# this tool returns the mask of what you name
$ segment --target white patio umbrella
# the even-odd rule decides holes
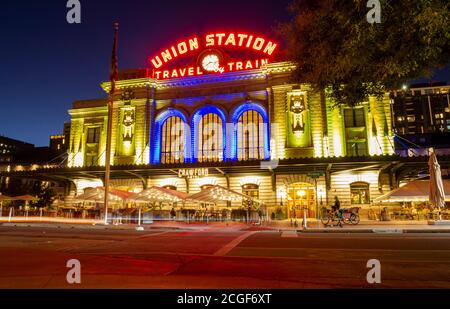
[[[443,207],[445,207],[445,193],[442,179],[440,166],[437,160],[436,155],[433,148],[430,148],[430,157],[428,162],[430,175],[430,189],[429,200],[434,206],[439,208],[439,220],[442,220],[441,209]]]
[[[151,203],[160,202],[168,202],[172,203],[177,202],[183,202],[188,196],[188,194],[183,192],[155,186],[146,189],[129,197],[128,200],[139,202],[147,202]]]
[[[198,202],[215,204],[236,201],[242,201],[246,200],[256,204],[261,202],[254,198],[249,196],[227,188],[223,187],[219,185],[214,185],[197,193],[190,195],[187,199]]]
[[[14,200],[14,198],[4,195],[3,196],[0,192],[0,217],[2,216],[3,210],[3,202],[6,201],[10,201]]]

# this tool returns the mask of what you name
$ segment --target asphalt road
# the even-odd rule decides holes
[[[0,288],[336,288],[450,288],[450,234],[442,233],[407,234],[364,234],[304,233],[265,231],[255,231],[244,226],[216,226],[187,230],[159,229],[142,231],[77,228],[72,229],[49,227],[10,227],[0,226]],[[69,284],[65,278],[69,269],[65,266],[69,259],[78,259],[81,264],[81,284]],[[381,284],[369,284],[365,278],[370,269],[365,266],[369,259],[378,259],[381,264]]]

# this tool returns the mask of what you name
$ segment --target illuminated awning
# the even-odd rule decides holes
[[[14,197],[13,196],[13,200],[30,201],[35,202],[39,200],[38,198],[30,195],[23,195]]]
[[[7,201],[11,201],[15,199],[12,197],[7,196],[5,195],[1,195],[0,193],[0,202]]]
[[[190,195],[188,199],[189,200],[197,202],[206,203],[216,204],[225,202],[238,201],[240,202],[247,201],[251,204],[258,204],[261,202],[254,198],[224,187],[217,185],[207,188],[197,193]]]
[[[188,194],[183,192],[155,186],[153,186],[140,192],[135,194],[128,198],[129,201],[154,203],[155,202],[183,202],[188,196]]]
[[[384,195],[374,199],[374,202],[398,202],[429,201],[429,180],[417,180],[407,183],[407,184]],[[450,180],[443,180],[444,188],[446,196],[445,200],[450,202]]]
[[[84,193],[80,195],[75,197],[76,200],[81,201],[100,202],[104,202],[104,194],[105,192],[104,187],[97,187],[97,188],[90,190],[88,190]],[[110,189],[109,191],[108,200],[113,202],[117,202],[125,200],[133,195],[134,193],[126,191],[115,189]]]

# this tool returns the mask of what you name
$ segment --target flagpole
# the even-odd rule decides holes
[[[113,108],[115,88],[115,82],[118,78],[117,49],[117,44],[119,24],[116,21],[114,24],[114,41],[112,55],[112,59],[110,75],[111,88],[110,88],[108,104],[107,132],[105,164],[105,180],[104,185],[105,189],[104,194],[104,224],[107,225],[109,194],[110,171],[111,149],[112,122],[113,114]]]

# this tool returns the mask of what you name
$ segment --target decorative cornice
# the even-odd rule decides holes
[[[178,78],[161,80],[157,80],[152,78],[143,78],[135,79],[119,80],[116,84],[117,89],[121,89],[142,88],[148,86],[157,89],[167,89],[181,87],[188,87],[211,84],[224,83],[235,81],[256,80],[264,80],[269,75],[288,73],[292,72],[296,67],[294,63],[290,62],[279,62],[275,63],[270,63],[261,68],[252,70],[244,70],[219,74],[211,74]],[[109,92],[110,88],[110,82],[103,82],[101,85],[105,92]]]

